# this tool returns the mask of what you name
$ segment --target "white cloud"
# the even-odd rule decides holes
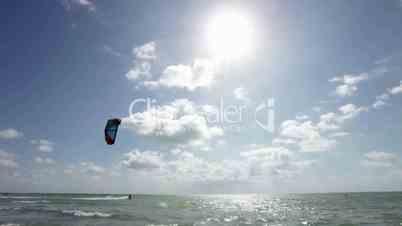
[[[122,125],[131,129],[137,134],[144,136],[150,136],[168,140],[181,144],[203,144],[207,141],[213,138],[218,137],[223,135],[223,131],[221,128],[213,126],[209,126],[205,117],[198,107],[196,107],[194,103],[186,99],[178,99],[169,104],[154,107],[143,112],[138,112],[133,114],[129,117],[123,119]]]
[[[3,150],[0,149],[0,168],[9,168],[14,169],[18,167],[18,164],[15,159],[15,155],[7,152]]]
[[[373,167],[383,167],[387,168],[395,166],[395,165],[398,160],[399,159],[397,155],[394,154],[381,151],[372,151],[364,154],[365,160],[361,161],[364,166]]]
[[[150,79],[152,76],[151,71],[150,73],[151,68],[151,64],[148,62],[135,62],[133,67],[127,72],[126,76],[128,80],[133,81],[148,79]]]
[[[297,159],[294,153],[285,148],[281,147],[273,147],[267,146],[265,147],[239,153],[246,161],[249,167],[250,172],[250,176],[258,176],[262,175],[277,176],[286,178],[290,178],[295,176],[299,174],[303,169],[312,165],[314,161],[305,161]]]
[[[387,104],[385,101],[381,100],[377,100],[373,103],[372,107],[376,109],[380,109],[381,108]]]
[[[335,139],[328,138],[321,135],[318,136],[312,137],[311,137],[304,139],[301,140],[299,144],[300,147],[302,152],[314,152],[327,151],[331,150],[335,147],[337,143]]]
[[[333,82],[338,82],[343,83],[349,85],[355,85],[363,81],[368,79],[368,75],[365,73],[363,73],[359,75],[347,75],[336,77],[333,78],[328,81]]]
[[[309,116],[307,115],[296,115],[296,120],[303,121],[309,119]]]
[[[312,108],[313,111],[318,113],[322,111],[322,109],[320,107],[316,106]]]
[[[70,166],[66,167],[63,171],[64,174],[69,175],[73,175],[74,171],[75,171],[75,167],[73,166]]]
[[[106,172],[106,170],[102,167],[98,165],[93,162],[81,162],[80,165],[82,174],[83,173],[84,173],[92,175],[98,175]]]
[[[236,88],[233,92],[235,98],[242,101],[248,102],[250,100],[248,96],[248,92],[245,88],[241,87],[237,87],[239,88]]]
[[[198,88],[211,86],[214,81],[215,81],[217,74],[216,66],[214,62],[208,59],[195,59],[193,65],[184,65],[180,64],[176,65],[171,65],[166,67],[159,79],[155,81],[145,81],[144,86],[151,88],[165,87],[172,88],[183,88],[192,91]]]
[[[352,85],[343,84],[345,85],[340,85],[336,87],[335,93],[339,96],[343,97],[348,96],[353,96],[354,94],[358,89],[356,86]]]
[[[402,82],[401,80],[399,86],[395,86],[395,87],[389,89],[388,92],[393,95],[394,95],[402,93]]]
[[[381,100],[387,100],[391,97],[387,94],[386,93],[382,94],[376,97],[376,99]]]
[[[156,43],[153,41],[151,41],[141,46],[137,47],[134,48],[133,51],[134,56],[139,60],[152,60],[156,59]]]
[[[357,84],[363,81],[368,79],[368,75],[365,73],[361,73],[363,74],[355,75],[346,75],[330,79],[329,82],[332,82],[341,83],[341,84],[337,86],[335,92],[338,96],[343,97],[349,96],[353,96],[358,89]]]
[[[289,120],[282,122],[280,129],[280,139],[275,139],[274,142],[278,143],[287,144],[281,141],[287,141],[283,138],[290,138],[296,142],[302,152],[308,152],[327,151],[332,149],[338,144],[335,138],[349,135],[345,132],[338,132],[346,121],[356,117],[363,112],[368,111],[367,107],[358,107],[353,104],[347,104],[340,106],[337,113],[331,112],[321,114],[318,122],[314,123],[311,121]]]
[[[45,157],[47,158],[37,157],[34,159],[35,163],[40,164],[46,164],[50,165],[55,164],[55,161],[51,158]]]
[[[151,170],[158,169],[164,166],[164,163],[160,154],[156,152],[151,151],[147,151],[141,152],[137,149],[125,154],[126,160],[122,161],[122,164],[131,169],[136,170],[147,170],[145,171]]]
[[[167,180],[173,180],[177,182],[204,183],[208,183],[220,181],[236,181],[242,179],[246,179],[246,174],[247,170],[241,162],[237,162],[225,160],[218,162],[207,161],[204,159],[197,157],[192,153],[180,150],[180,151],[175,150],[174,153],[169,156],[153,151],[144,151],[142,152],[136,149],[126,154],[122,164],[128,168],[139,172],[146,173],[150,176],[159,176],[163,175],[162,177]]]
[[[209,162],[201,158],[194,156],[194,154],[187,152],[181,152],[176,159],[167,162],[166,167],[171,176],[177,180],[198,182],[197,183],[203,182],[230,181],[235,181],[239,180],[244,177],[245,178],[244,172],[241,168],[241,164],[235,164],[231,161],[213,162]]]
[[[48,140],[44,139],[41,139],[37,140],[31,140],[31,143],[35,145],[36,145],[37,150],[41,152],[48,153],[49,153],[53,152],[54,148],[54,143]]]
[[[272,140],[272,144],[275,145],[281,146],[282,145],[292,145],[297,143],[294,139],[286,138],[288,139],[282,138],[276,138]]]
[[[106,53],[116,57],[120,57],[123,55],[120,52],[114,49],[110,46],[106,45],[103,46],[103,51],[107,52]]]
[[[342,114],[337,120],[342,123],[343,121],[357,117],[360,113],[369,111],[368,110],[367,107],[358,107],[353,104],[347,104],[342,106],[338,109]]]
[[[320,120],[318,124],[317,125],[320,130],[325,131],[329,131],[338,130],[340,129],[340,125],[338,124],[337,119],[338,116],[334,113],[333,112],[329,112],[329,113],[322,114],[320,117]]]
[[[328,138],[320,134],[319,127],[315,126],[311,121],[301,122],[293,120],[289,120],[282,123],[281,128],[281,136],[286,137],[292,138],[297,140],[297,143],[300,148],[300,151],[305,152],[310,152],[327,151],[332,149],[336,144],[336,140]]]
[[[353,104],[346,104],[338,108],[339,113],[337,112],[338,113],[331,112],[323,114],[320,116],[320,120],[317,125],[318,128],[323,131],[332,131],[339,130],[344,122],[348,120],[352,119],[358,116],[360,113],[368,111],[368,107],[358,107]]]
[[[95,11],[96,9],[96,7],[92,0],[62,0],[61,2],[66,11],[70,11],[73,7],[81,7],[86,8],[91,11]]]
[[[0,139],[15,139],[23,137],[23,133],[16,130],[17,129],[10,128],[8,129],[0,130]]]
[[[136,47],[133,50],[134,60],[133,64],[130,69],[126,74],[127,79],[131,81],[139,81],[148,80],[152,78],[151,70],[152,66],[152,61],[153,61],[157,58],[156,53],[157,44],[153,41],[151,41],[151,42],[145,43],[144,45]]]
[[[401,80],[399,86],[397,86],[387,89],[387,93],[384,93],[378,96],[376,96],[376,100],[372,105],[373,108],[378,109],[379,109],[383,107],[388,104],[387,101],[392,97],[389,95],[396,95],[402,93],[402,82]]]
[[[330,133],[329,137],[334,138],[339,137],[343,137],[348,136],[351,134],[347,132],[336,132],[331,134]]]
[[[394,154],[381,151],[372,151],[370,152],[369,152],[364,155],[366,158],[367,159],[371,161],[394,161],[398,159],[398,157]]]

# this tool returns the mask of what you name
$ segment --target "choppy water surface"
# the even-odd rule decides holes
[[[60,225],[84,225],[113,226],[138,225],[142,226],[161,225],[173,226],[192,225],[196,226],[207,225],[341,225],[402,225],[402,193],[356,193],[334,194],[309,194],[269,195],[207,195],[185,196],[138,195],[132,200],[127,200],[127,196],[117,195],[92,195],[52,194],[6,194],[0,195],[0,226],[14,226],[33,225],[37,226]]]

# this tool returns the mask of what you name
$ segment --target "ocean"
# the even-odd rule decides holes
[[[86,225],[109,226],[170,226],[233,225],[259,225],[263,226],[318,225],[365,225],[369,226],[390,225],[402,225],[402,193],[395,192],[387,193],[349,193],[315,194],[248,195],[199,195],[179,196],[157,195],[135,195],[134,199],[130,200],[124,195],[56,194],[0,194],[0,226],[62,226],[73,225],[82,226]]]

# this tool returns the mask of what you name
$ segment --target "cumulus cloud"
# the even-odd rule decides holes
[[[163,178],[170,180],[174,180],[177,182],[204,183],[208,183],[220,181],[234,181],[247,178],[245,174],[246,170],[241,163],[225,160],[218,162],[208,161],[196,156],[192,153],[177,149],[171,152],[163,154],[155,151],[141,151],[136,149],[124,155],[125,159],[120,163],[130,169],[139,172],[157,175],[164,175]]]
[[[162,73],[159,79],[155,81],[145,81],[144,86],[151,88],[165,87],[170,88],[181,88],[193,91],[198,88],[203,87],[210,87],[215,80],[217,75],[216,64],[212,61],[208,59],[195,59],[193,65],[186,65],[180,64],[167,66]]]
[[[12,128],[7,128],[9,129],[0,130],[0,139],[15,139],[23,137],[23,133],[18,131],[17,130]]]
[[[397,86],[393,87],[388,90],[389,93],[393,95],[400,94],[402,93],[402,81],[399,82],[401,83]]]
[[[123,55],[120,52],[114,49],[110,46],[108,45],[104,45],[103,47],[103,51],[106,53],[116,57],[120,57]]]
[[[349,96],[353,96],[358,89],[357,84],[363,81],[368,79],[368,75],[365,73],[361,73],[363,74],[355,75],[345,75],[337,77],[335,77],[329,80],[329,82],[338,83],[340,83],[336,88],[335,92],[338,96],[343,97]]]
[[[150,79],[152,76],[150,71],[151,69],[151,63],[147,62],[135,62],[133,67],[128,71],[126,75],[127,79],[131,81],[135,81],[143,79]]]
[[[133,64],[130,69],[126,74],[127,79],[131,81],[138,81],[147,80],[152,78],[151,70],[152,66],[152,62],[157,58],[156,53],[157,44],[153,41],[151,41],[151,42],[146,43],[141,46],[135,47],[133,49],[133,53],[134,59]]]
[[[355,85],[362,81],[366,80],[368,79],[368,75],[365,73],[363,73],[359,75],[346,75],[338,77],[335,77],[329,80],[331,82],[339,82],[350,85]]]
[[[137,47],[134,48],[133,51],[134,56],[139,60],[152,60],[156,59],[156,43],[153,41],[151,41],[141,46]]]
[[[358,90],[356,86],[352,85],[348,85],[344,84],[342,85],[340,85],[336,87],[336,89],[335,93],[339,96],[343,97],[347,96],[351,96],[355,94],[354,93]]]
[[[237,87],[239,88],[236,88],[233,92],[235,98],[239,100],[248,102],[250,100],[248,96],[248,92],[245,88],[241,87]]]
[[[14,169],[18,167],[18,163],[16,162],[15,155],[13,154],[0,149],[0,168],[5,168]]]
[[[162,159],[161,155],[157,152],[151,151],[147,151],[141,152],[137,149],[125,154],[125,158],[126,158],[122,163],[122,164],[131,169],[136,170],[151,170],[158,169],[164,166],[164,162]]]
[[[191,181],[199,183],[207,183],[223,181],[227,182],[232,181],[237,181],[246,180],[247,178],[246,166],[242,162],[226,160],[220,161],[208,161],[199,157],[197,157],[192,153],[183,151],[174,159],[168,162],[165,168],[170,172],[173,177],[183,181]]]
[[[45,164],[50,165],[55,164],[55,161],[51,158],[45,157],[47,158],[37,157],[34,159],[35,163],[40,164]]]
[[[36,145],[37,150],[41,152],[48,153],[49,153],[53,152],[54,148],[54,143],[48,140],[44,139],[41,139],[37,140],[31,140],[31,143],[35,145]]]
[[[264,175],[277,176],[286,178],[290,178],[295,176],[299,174],[304,169],[312,165],[314,161],[305,161],[297,159],[294,153],[285,148],[281,147],[273,147],[268,146],[256,149],[243,152],[239,153],[245,160],[249,164],[250,176],[259,176]]]
[[[297,143],[296,140],[288,138],[276,138],[272,140],[272,144],[275,145],[281,146],[284,145],[292,145]]]
[[[378,96],[376,96],[376,100],[373,104],[372,107],[376,109],[379,109],[388,104],[387,103],[386,101],[390,98],[389,94],[385,93],[383,94],[382,94]]]
[[[376,96],[376,99],[372,106],[375,109],[379,109],[383,107],[388,104],[387,102],[391,97],[391,95],[397,95],[402,93],[402,81],[400,81],[400,84],[386,90],[388,91],[378,96]]]
[[[397,155],[394,154],[381,151],[375,151],[375,150],[364,154],[365,160],[364,159],[362,163],[364,166],[375,167],[384,167],[388,168],[389,167],[393,167],[399,159]]]
[[[280,129],[280,135],[284,137],[295,139],[297,144],[302,152],[310,152],[327,151],[332,149],[336,144],[336,140],[328,138],[321,134],[319,128],[310,121],[301,122],[294,120],[288,120],[283,122]]]
[[[121,163],[129,169],[142,173],[146,173],[150,176],[161,176],[167,180],[172,180],[176,182],[203,183],[226,182],[249,182],[262,177],[292,178],[300,173],[305,169],[313,165],[313,161],[300,160],[296,155],[287,149],[282,147],[277,147],[263,146],[256,149],[249,149],[240,153],[240,160],[231,160],[211,161],[194,155],[194,153],[177,149],[173,151],[162,153],[154,151],[141,151],[136,149],[124,155],[124,158]]]
[[[338,112],[331,112],[325,113],[320,116],[320,120],[318,124],[317,125],[320,129],[324,131],[339,130],[344,122],[352,119],[358,116],[363,112],[367,112],[369,108],[365,107],[359,107],[353,104],[347,104],[343,105],[338,108]]]
[[[296,120],[303,121],[309,119],[309,116],[307,115],[296,115]]]
[[[62,0],[61,2],[63,7],[64,7],[66,11],[69,11],[75,7],[80,7],[85,8],[91,11],[95,11],[96,9],[96,7],[92,0]]]
[[[336,132],[331,134],[330,133],[329,137],[334,138],[339,137],[343,137],[348,136],[351,134],[347,132]]]
[[[339,132],[345,122],[354,118],[363,112],[368,111],[367,107],[359,107],[353,104],[346,104],[340,107],[339,107],[337,112],[330,112],[321,114],[318,123],[313,123],[312,121],[290,120],[285,121],[281,124],[280,131],[280,139],[273,140],[278,143],[284,139],[282,138],[289,138],[296,141],[296,144],[300,147],[300,151],[308,152],[323,151],[331,150],[336,146],[337,142],[335,138],[349,135],[345,132]]]
[[[207,141],[213,138],[218,137],[223,135],[223,131],[221,128],[214,126],[209,126],[206,119],[201,111],[202,107],[197,107],[194,103],[186,99],[178,99],[166,105],[152,107],[152,109],[147,109],[146,111],[134,113],[129,117],[124,118],[122,125],[132,130],[138,135],[156,137],[175,142],[179,144],[203,144]]]
[[[98,165],[93,162],[81,162],[80,165],[81,169],[79,170],[83,173],[84,173],[92,175],[98,175],[104,173],[105,173],[106,170],[102,167]]]
[[[341,106],[338,110],[342,113],[337,120],[341,123],[345,121],[346,120],[352,119],[358,116],[360,113],[369,111],[368,110],[367,107],[357,107],[356,105],[352,104],[348,104]]]
[[[338,122],[337,121],[338,115],[332,112],[330,112],[328,113],[323,114],[320,116],[320,120],[318,124],[317,125],[320,130],[327,131],[339,130],[340,128],[340,126]]]
[[[312,108],[313,111],[318,113],[322,111],[321,107],[316,106]]]

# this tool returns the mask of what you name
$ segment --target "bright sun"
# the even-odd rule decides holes
[[[207,36],[208,48],[211,54],[215,57],[227,59],[235,59],[243,57],[247,55],[251,51],[253,34],[252,27],[249,21],[245,17],[238,13],[234,12],[228,12],[219,14],[211,18],[207,25]]]

